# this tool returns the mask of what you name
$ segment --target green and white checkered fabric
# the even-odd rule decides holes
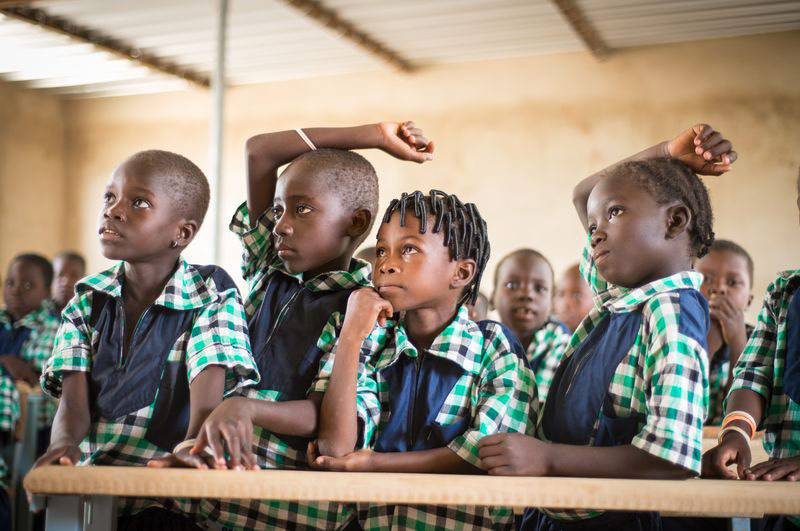
[[[292,275],[287,272],[274,247],[272,231],[275,224],[267,218],[266,212],[260,216],[255,227],[250,227],[249,211],[245,201],[236,211],[228,228],[241,239],[243,253],[241,269],[243,277],[248,282],[248,293],[245,299],[245,310],[248,321],[253,318],[264,299],[270,279],[274,274],[282,274],[296,279],[300,283],[304,282],[302,273]],[[368,262],[353,258],[348,271],[336,271],[323,273],[307,281],[304,286],[311,291],[327,291],[371,286],[371,266]]]
[[[527,358],[532,367],[537,367],[535,374],[538,401],[540,406],[544,405],[552,380],[569,344],[570,335],[561,324],[553,320],[548,320],[540,329],[536,331],[532,340],[526,351]]]
[[[709,382],[709,411],[705,425],[712,426],[721,425],[724,417],[724,403],[726,396],[725,389],[728,384],[730,369],[730,359],[717,360],[713,358],[709,360],[710,365]],[[745,327],[748,338],[753,334],[754,327],[746,324]],[[725,345],[722,346],[720,350],[724,349]]]
[[[0,328],[15,328],[26,327],[31,331],[29,336],[22,346],[19,356],[28,362],[35,371],[40,374],[44,366],[51,355],[55,339],[60,323],[60,319],[54,311],[53,301],[45,300],[39,308],[26,315],[16,322],[12,324],[10,315],[4,310],[0,310]],[[57,402],[46,396],[41,408],[38,422],[41,427],[51,425],[57,408]]]
[[[768,405],[760,426],[765,430],[763,446],[772,459],[786,458],[800,455],[800,405],[789,398],[783,391],[783,379],[786,356],[788,323],[787,314],[792,299],[800,283],[800,270],[782,272],[769,287],[755,328],[734,370],[734,380],[730,390],[746,389],[757,393],[763,397]]]
[[[466,431],[450,442],[447,447],[473,466],[481,467],[477,443],[484,436],[500,432],[533,433],[538,409],[535,384],[532,373],[512,350],[510,342],[499,326],[490,325],[485,336],[474,322],[469,320],[467,308],[462,306],[454,319],[434,341],[425,354],[445,358],[459,365],[465,371],[448,395],[435,420],[438,425],[451,425],[466,417],[471,421]],[[419,529],[449,529],[469,527],[494,528],[509,526],[513,518],[512,510],[504,508],[411,506],[394,506],[358,504],[359,520],[364,529],[408,528]],[[408,337],[402,320],[388,321],[385,327],[377,326],[363,344],[363,349],[369,350],[368,371],[376,384],[363,387],[370,396],[364,398],[364,403],[373,403],[376,388],[380,411],[375,439],[390,418],[390,389],[380,372],[398,361],[401,356],[418,357],[419,353]]]
[[[189,383],[207,367],[217,365],[226,367],[226,394],[258,382],[258,372],[250,352],[247,328],[242,303],[236,288],[219,291],[211,277],[205,281],[195,267],[181,260],[177,269],[154,304],[176,310],[197,311],[192,327],[176,339],[166,362],[186,361]],[[100,339],[99,332],[90,326],[92,299],[94,292],[101,292],[114,297],[121,297],[124,278],[124,266],[120,263],[109,269],[81,280],[76,287],[77,294],[64,310],[62,326],[59,330],[53,355],[42,376],[42,388],[55,398],[60,397],[65,373],[73,371],[90,372]],[[80,465],[144,465],[148,460],[165,456],[172,450],[159,447],[144,439],[158,395],[150,405],[119,418],[108,419],[93,415],[89,434],[81,443],[82,457]],[[197,512],[184,504],[180,504],[186,511]],[[173,506],[171,502],[159,500],[162,505]],[[133,501],[125,508],[131,511]],[[137,504],[136,509],[144,508]]]
[[[702,429],[708,405],[707,354],[703,345],[691,338],[680,333],[679,326],[681,315],[679,296],[674,290],[686,288],[698,289],[703,279],[698,272],[684,271],[631,290],[607,283],[597,272],[588,244],[584,249],[580,270],[594,292],[594,307],[572,335],[564,360],[571,356],[600,320],[610,313],[643,312],[642,324],[632,347],[617,368],[609,385],[608,394],[617,417],[626,418],[639,413],[644,419],[631,443],[635,447],[682,467],[695,474],[700,473],[702,453]],[[552,518],[568,520],[584,519],[599,515],[598,511],[564,511],[546,510]],[[539,436],[544,439],[544,434],[540,428]]]
[[[800,404],[796,403],[783,392],[783,380],[786,355],[788,326],[787,315],[793,297],[800,283],[800,270],[782,272],[769,286],[754,330],[733,372],[733,381],[730,391],[745,389],[761,394],[768,405],[760,426],[765,431],[763,446],[771,459],[781,459],[800,455]],[[800,526],[800,517],[788,518],[795,526]]]
[[[16,427],[16,423],[20,416],[20,396],[15,384],[8,374],[4,371],[0,371],[0,433],[3,433],[3,438],[10,443],[13,439],[13,434]],[[0,488],[5,488],[8,471],[7,465],[2,457],[0,457]]]

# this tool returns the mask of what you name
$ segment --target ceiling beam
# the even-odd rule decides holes
[[[344,38],[354,43],[361,48],[403,72],[410,73],[417,68],[409,61],[348,21],[339,16],[335,10],[326,7],[316,0],[282,0],[287,4],[297,9],[309,18],[337,32]]]
[[[74,23],[62,17],[51,15],[42,9],[20,5],[9,7],[0,6],[0,13],[8,17],[31,24],[36,25],[47,31],[67,36],[76,41],[94,45],[98,49],[108,52],[116,56],[144,66],[156,72],[180,78],[200,87],[209,88],[209,76],[190,69],[184,68],[170,61],[163,60],[136,47],[123,42],[100,31]]]
[[[599,60],[607,58],[610,53],[610,49],[604,41],[587,16],[574,0],[550,0],[556,8],[565,18],[573,30],[583,42],[592,54]]]

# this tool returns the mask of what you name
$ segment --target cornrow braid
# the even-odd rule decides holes
[[[681,162],[668,158],[656,158],[654,159],[627,161],[613,171],[633,178],[650,193],[656,202],[663,205],[677,201],[683,203],[690,211],[692,218],[688,231],[691,241],[690,254],[698,258],[706,255],[714,241],[715,235],[713,231],[713,213],[707,188],[699,177],[687,166]]]
[[[413,206],[413,214],[420,222],[420,233],[425,234],[428,229],[428,220],[429,214],[433,219],[432,233],[443,232],[444,244],[449,250],[450,260],[471,259],[476,262],[476,272],[458,304],[475,304],[478,297],[481,280],[490,256],[490,246],[486,223],[473,203],[463,203],[454,195],[450,195],[438,190],[431,190],[427,196],[418,190],[410,194],[403,193],[399,199],[392,199],[383,218],[383,223],[389,223],[395,210],[399,213],[400,227],[405,226],[406,212]]]

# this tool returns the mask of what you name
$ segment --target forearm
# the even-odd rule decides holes
[[[310,149],[296,131],[288,130],[257,135],[249,138],[246,144],[246,156],[248,180],[248,204],[251,226],[255,226],[257,219],[272,203],[274,196],[278,170],[281,166],[290,162]],[[375,148],[383,146],[383,139],[380,129],[374,124],[360,126],[340,128],[309,128],[303,130],[317,148],[359,149]]]
[[[668,142],[664,141],[615,163],[608,167],[580,181],[573,190],[573,202],[584,230],[587,230],[588,225],[587,202],[592,191],[599,181],[610,173],[618,166],[626,162],[634,160],[644,160],[661,157],[669,157],[669,152],[667,148]]]
[[[203,423],[211,412],[221,403],[224,395],[225,381],[225,367],[219,366],[212,366],[203,370],[194,379],[190,385],[190,415],[189,424],[186,435],[186,439],[196,437]]]
[[[550,455],[547,475],[558,476],[645,479],[681,479],[691,477],[690,472],[684,468],[652,455],[631,445],[603,447],[552,444],[548,450]]]
[[[375,453],[373,457],[373,472],[420,473],[478,474],[486,473],[458,456],[455,452],[446,447],[434,449],[408,452]]]
[[[77,446],[89,434],[91,419],[88,395],[88,387],[87,374],[82,372],[70,372],[63,377],[62,394],[53,423],[50,447],[67,446]]]
[[[329,383],[322,402],[317,438],[318,450],[321,455],[340,457],[353,451],[357,442],[357,416],[356,403],[359,356],[362,340],[343,333],[338,343]]]
[[[738,389],[729,395],[726,409],[726,413],[737,411],[744,411],[753,416],[756,426],[760,425],[764,414],[765,406],[765,400],[761,395],[753,391],[746,389]],[[741,420],[735,420],[730,424],[747,430],[749,433],[750,427],[746,422]]]
[[[300,400],[275,402],[271,401],[247,399],[247,403],[251,410],[251,416],[253,424],[274,433],[292,436],[307,437],[312,437],[316,434],[318,421],[319,399],[314,393],[307,399]]]

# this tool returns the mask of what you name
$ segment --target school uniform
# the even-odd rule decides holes
[[[726,386],[728,386],[730,370],[730,349],[727,344],[723,344],[713,356],[709,359],[709,412],[705,425],[712,426],[716,426],[721,425],[724,417],[724,401],[726,397]],[[746,323],[746,334],[748,338],[753,334],[754,327]]]
[[[765,430],[763,445],[771,460],[800,456],[800,297],[798,289],[800,285],[800,270],[782,272],[769,287],[755,328],[734,370],[731,392],[741,389],[753,391],[764,398],[766,406],[759,428]],[[800,526],[800,517],[766,517],[767,529],[782,529]]]
[[[16,322],[12,323],[10,315],[4,310],[0,310],[0,354],[11,354],[19,357],[27,362],[39,376],[52,351],[54,342],[61,318],[55,313],[55,307],[53,301],[45,300],[39,308],[24,316]],[[43,453],[49,442],[50,429],[57,409],[57,402],[45,395],[40,407],[37,421],[39,428],[37,435],[36,452],[37,457]]]
[[[534,374],[537,388],[537,395],[540,406],[544,404],[554,375],[560,363],[569,344],[570,334],[565,325],[551,318],[540,328],[536,331],[531,342],[526,351],[526,357],[530,367]]]
[[[243,248],[242,273],[249,286],[245,304],[253,354],[261,375],[261,381],[257,385],[238,393],[249,398],[272,401],[303,400],[313,391],[324,391],[324,385],[317,381],[325,377],[323,367],[333,345],[319,339],[327,334],[338,335],[349,296],[355,290],[370,286],[371,266],[365,261],[352,259],[348,270],[326,272],[304,281],[303,274],[288,274],[276,251],[272,233],[275,223],[264,213],[251,228],[248,208],[245,202],[237,210],[230,224],[230,230],[239,237]],[[213,523],[235,528],[336,528],[350,517],[344,505],[332,503],[304,503],[252,500],[211,500],[204,503],[202,510]],[[305,454],[310,438],[274,434],[254,425],[254,451],[260,468],[308,469]]]
[[[426,450],[446,447],[470,464],[481,467],[477,442],[484,436],[500,432],[528,433],[536,423],[536,387],[521,350],[515,352],[512,338],[499,323],[484,320],[479,324],[469,320],[467,307],[462,306],[454,319],[423,354],[410,341],[402,319],[388,321],[385,327],[377,326],[363,343],[362,354],[372,384],[361,386],[360,394],[370,395],[360,398],[365,403],[378,403],[372,414],[378,414],[367,426],[377,426],[371,434],[368,429],[364,437],[375,452],[404,452]],[[502,528],[512,525],[513,515],[510,509],[466,506],[418,506],[357,504],[358,521],[364,530],[398,528],[437,529],[472,528]]]
[[[690,271],[684,271],[634,289],[628,289],[609,284],[598,274],[587,245],[580,270],[594,292],[594,306],[572,337],[564,359],[555,374],[537,431],[541,439],[557,443],[598,446],[630,445],[681,467],[695,476],[701,472],[702,430],[708,402],[706,338],[709,324],[707,303],[699,291],[703,275]],[[660,517],[654,513],[606,513],[590,510],[544,510],[527,510],[522,523],[522,529],[660,529]]]
[[[14,382],[5,371],[0,371],[0,444],[8,445],[13,443],[16,423],[20,415],[20,396]],[[11,529],[11,502],[6,490],[9,486],[8,479],[9,471],[5,460],[0,455],[0,529]]]
[[[42,375],[42,388],[55,398],[60,398],[65,372],[86,372],[89,380],[91,419],[89,434],[81,443],[81,465],[145,465],[149,460],[166,456],[178,442],[183,441],[188,427],[190,408],[189,384],[205,369],[212,366],[226,367],[225,393],[258,382],[258,373],[250,353],[243,307],[235,284],[225,271],[215,266],[194,266],[180,259],[177,268],[156,300],[140,317],[132,336],[128,353],[123,358],[123,343],[125,319],[122,296],[125,263],[120,263],[103,272],[82,279],[76,286],[76,295],[65,309],[52,356]],[[129,500],[121,510],[121,514],[135,512],[149,505]],[[187,510],[189,501],[159,500],[162,506]]]

